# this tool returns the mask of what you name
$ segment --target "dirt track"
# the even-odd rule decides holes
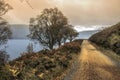
[[[113,62],[115,61],[113,61],[108,57],[99,51],[92,45],[86,40],[85,40],[82,45],[82,48],[81,53],[79,57],[79,67],[78,69],[73,76],[71,80],[120,80],[120,67],[116,66],[118,65]]]

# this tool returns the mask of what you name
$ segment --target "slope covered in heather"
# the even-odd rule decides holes
[[[22,54],[22,56],[14,60],[9,62],[9,64],[7,64],[1,68],[2,74],[0,74],[0,80],[63,80],[63,78],[64,78],[71,67],[73,63],[77,58],[77,57],[81,50],[81,46],[82,40],[75,40],[75,41],[68,43],[66,43],[57,49],[51,50],[42,50],[36,53],[32,52],[30,53],[26,53]]]
[[[91,37],[90,38],[89,40],[93,42],[106,48],[111,49],[117,53],[118,54],[120,54],[120,23],[117,24],[105,29],[104,30],[99,32],[95,34]]]

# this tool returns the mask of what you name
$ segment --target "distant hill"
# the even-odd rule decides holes
[[[10,38],[15,39],[27,39],[27,37],[26,37],[29,33],[29,26],[28,25],[20,24],[13,24],[9,27],[11,27],[12,33],[12,37]]]
[[[95,34],[91,37],[90,38],[89,40],[93,42],[106,48],[112,49],[114,51],[118,54],[120,54],[120,23],[117,24],[105,29],[104,30],[99,32]]]
[[[79,32],[79,34],[77,38],[78,39],[88,39],[94,34],[100,31],[101,30],[90,30],[86,31],[83,31]]]
[[[89,30],[87,31],[82,31],[79,33],[86,33],[93,34],[99,32],[101,30]]]
[[[29,26],[24,24],[12,24],[11,27],[12,33],[13,33],[11,38],[14,39],[27,39],[27,35],[29,34]],[[89,30],[85,31],[78,32],[80,33],[77,38],[78,39],[87,39],[92,35],[99,31],[100,30]]]

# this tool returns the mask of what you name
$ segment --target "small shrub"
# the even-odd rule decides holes
[[[59,49],[63,50],[62,51],[62,52],[66,52],[69,51],[69,53],[78,53],[80,50],[80,45],[75,42],[71,42],[73,43],[67,43]]]

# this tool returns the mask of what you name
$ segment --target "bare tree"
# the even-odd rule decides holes
[[[6,12],[9,12],[7,11],[13,8],[8,4],[4,2],[6,1],[2,0],[0,0],[0,46],[6,43],[9,38],[10,38],[11,34],[12,34],[8,24],[6,20],[2,18],[3,14],[4,16]],[[8,56],[5,51],[0,51],[0,63],[2,64],[6,62],[8,58]]]
[[[78,33],[74,28],[72,25],[66,25],[60,29],[59,30],[58,34],[59,34],[56,39],[59,46],[61,46],[62,43],[66,43],[67,40],[71,41],[70,42],[74,39],[75,39],[76,36],[77,38]]]
[[[28,53],[32,53],[33,51],[33,45],[34,44],[30,43],[29,44],[27,47],[27,51]]]
[[[66,25],[67,25],[68,21],[67,23],[67,18],[63,15],[61,11],[60,11],[56,8],[52,9],[52,8],[48,9],[44,9],[41,15],[37,16],[37,18],[31,18],[30,21],[30,33],[29,37],[32,39],[35,39],[39,41],[43,46],[47,46],[49,49],[53,49],[53,47],[56,43],[57,36],[59,35],[60,28],[61,28]]]
[[[12,32],[11,31],[8,23],[2,18],[0,18],[0,46],[6,43],[11,36]]]
[[[4,0],[0,0],[0,18],[2,16],[11,9],[13,8],[8,4],[6,3],[5,2]]]
[[[74,29],[73,30],[73,26],[72,25],[68,25],[68,27],[66,29],[66,34],[65,35],[70,42],[74,39],[76,38],[74,37],[77,37],[79,33]]]
[[[29,38],[31,38],[31,39],[39,41],[42,45],[48,47],[49,49],[53,49],[53,46],[57,44],[58,45],[60,46],[63,41],[65,42],[68,38],[71,42],[77,35],[77,32],[74,30],[72,25],[68,25],[68,21],[66,17],[63,15],[61,11],[60,11],[56,8],[51,8],[49,9],[44,9],[41,15],[37,16],[37,18],[31,18],[30,21],[30,33]]]
[[[9,12],[7,11],[13,8],[8,4],[4,2],[6,1],[2,0],[0,0],[0,45],[1,45],[7,42],[8,38],[10,38],[11,34],[11,32],[8,24],[6,20],[2,18],[3,14],[4,16],[6,12]]]

